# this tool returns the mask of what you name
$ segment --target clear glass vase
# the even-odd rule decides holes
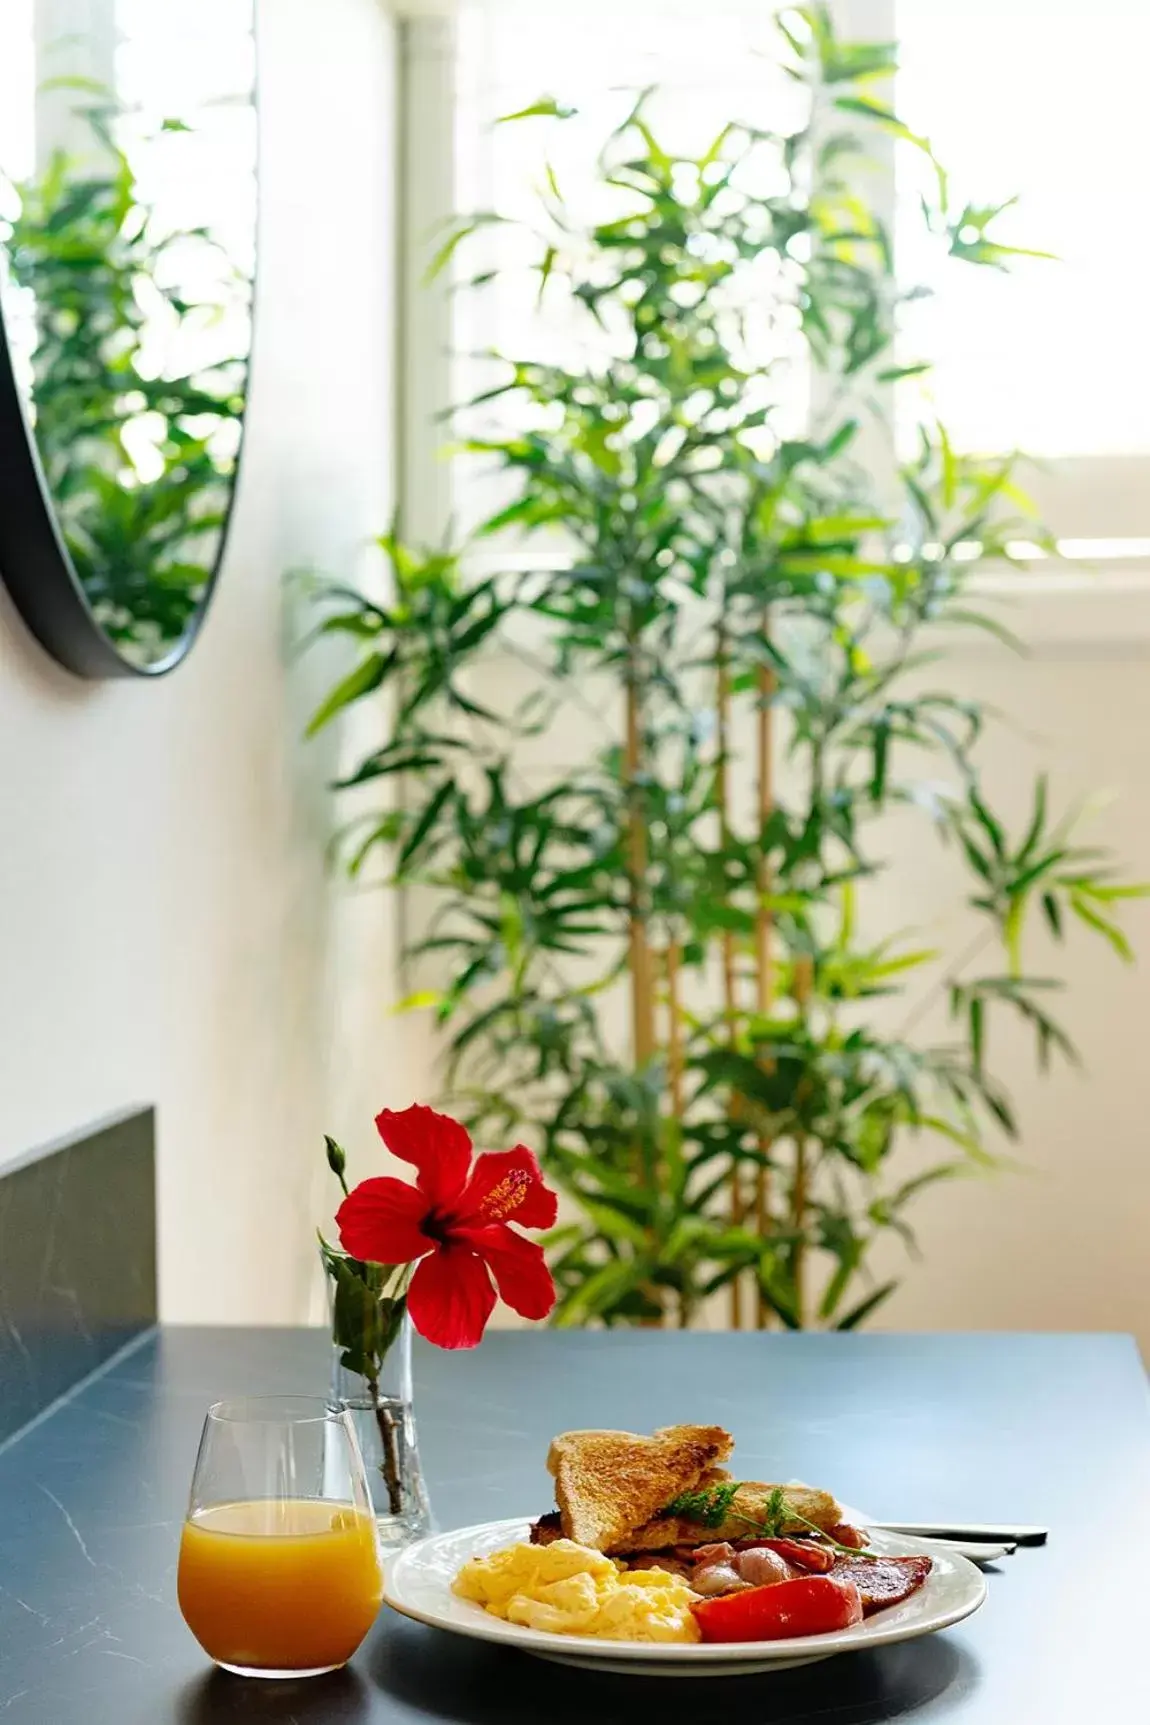
[[[402,1298],[394,1299],[384,1278],[395,1273],[379,1266],[361,1264],[325,1249],[323,1258],[329,1293],[333,1341],[331,1405],[350,1414],[364,1459],[380,1537],[385,1546],[398,1546],[426,1532],[431,1524],[429,1500],[421,1469],[412,1397],[411,1324]]]

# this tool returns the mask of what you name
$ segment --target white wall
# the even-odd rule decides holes
[[[1150,1281],[1147,1270],[1150,1229],[1150,1056],[1150,900],[1124,906],[1123,921],[1139,959],[1131,968],[1120,963],[1101,940],[1076,932],[1061,949],[1036,929],[1026,956],[1030,973],[1065,977],[1066,998],[1051,1002],[1081,1051],[1081,1070],[1058,1064],[1045,1079],[1035,1073],[1032,1037],[1023,1033],[993,1034],[988,1056],[1018,1105],[1024,1171],[938,1187],[923,1199],[914,1217],[924,1257],[882,1315],[883,1328],[1114,1329],[1134,1331],[1150,1359]],[[1027,600],[1018,616],[1033,651],[1022,661],[996,649],[966,657],[957,668],[963,692],[1002,708],[1011,723],[984,753],[988,785],[998,805],[1023,819],[1035,770],[1050,768],[1052,796],[1062,807],[1095,796],[1103,806],[1080,840],[1113,845],[1129,877],[1150,880],[1150,634],[1146,595],[1101,582],[1094,599],[1085,592]],[[888,925],[916,924],[954,951],[963,938],[950,891],[953,878],[928,838],[907,843],[882,910]]]
[[[353,573],[365,542],[391,515],[393,439],[395,29],[379,0],[261,0],[262,233],[252,400],[239,503],[221,585],[203,637],[186,665],[160,684],[83,684],[47,662],[4,599],[0,602],[0,1163],[136,1100],[158,1104],[161,1302],[168,1319],[299,1321],[313,1292],[312,1227],[320,1206],[322,1130],[359,1131],[389,1094],[383,1054],[393,1033],[384,1015],[392,984],[392,906],[385,896],[338,904],[323,870],[330,746],[300,747],[300,732],[325,670],[287,662],[282,574],[295,564]],[[340,986],[347,954],[354,952],[360,981]]]

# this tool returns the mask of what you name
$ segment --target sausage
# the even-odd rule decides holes
[[[775,1551],[765,1547],[744,1551],[737,1555],[732,1566],[745,1583],[756,1586],[768,1585],[789,1580],[793,1573],[785,1558]]]
[[[828,1530],[828,1537],[838,1544],[858,1550],[865,1549],[868,1543],[867,1534],[850,1524],[838,1523]]]
[[[690,1585],[695,1592],[705,1597],[711,1597],[741,1591],[753,1585],[743,1578],[730,1563],[712,1562],[699,1565],[690,1576]]]
[[[768,1549],[783,1558],[793,1569],[804,1572],[828,1573],[835,1563],[835,1551],[829,1546],[812,1539],[770,1539],[740,1542],[739,1551],[746,1552],[762,1549]]]

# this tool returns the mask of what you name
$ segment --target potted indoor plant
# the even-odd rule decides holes
[[[913,1246],[909,1212],[925,1187],[993,1165],[1016,1126],[994,1059],[1006,1019],[1029,1027],[1040,1065],[1074,1052],[1052,1008],[1060,984],[1045,950],[1075,925],[1131,956],[1115,914],[1133,886],[1051,806],[1041,775],[1019,811],[996,807],[977,746],[995,716],[946,674],[945,646],[973,628],[1005,633],[973,583],[980,562],[1012,560],[1019,540],[1045,542],[1017,485],[1016,460],[965,454],[929,416],[909,457],[895,460],[890,398],[929,364],[896,351],[898,305],[907,295],[865,167],[874,135],[895,133],[929,168],[922,220],[956,267],[1003,267],[997,205],[956,201],[925,140],[911,135],[874,91],[895,65],[889,45],[842,42],[818,6],[787,13],[783,48],[808,110],[795,130],[732,119],[701,153],[675,149],[645,95],[602,146],[599,189],[619,214],[584,222],[551,182],[541,197],[534,267],[541,299],[562,296],[572,338],[561,356],[526,324],[515,352],[492,356],[492,387],[459,415],[460,455],[495,466],[504,499],[463,547],[419,550],[386,536],[391,588],[384,600],[320,588],[324,630],[353,642],[356,661],[315,714],[316,729],[356,701],[390,700],[391,734],[340,782],[381,796],[346,835],[348,867],[418,891],[431,913],[408,943],[428,982],[410,1004],[433,1013],[442,1035],[444,1091],[483,1135],[527,1135],[573,1204],[550,1243],[559,1323],[694,1323],[718,1293],[728,1321],[850,1328],[866,1320],[898,1284],[869,1272],[873,1245],[892,1231]],[[889,816],[898,810],[929,824],[975,926],[967,946],[938,952],[911,938],[867,938],[866,890],[891,859]],[[461,220],[439,251],[439,268],[456,268],[498,215]],[[797,355],[816,380],[809,424],[797,429],[785,359]],[[561,721],[574,758],[541,776],[532,739]],[[562,124],[565,110],[547,101],[527,110],[532,125]],[[908,993],[901,1024],[874,1001]],[[931,1029],[931,1002],[950,1015],[950,1035]],[[471,289],[492,292],[489,257]]]

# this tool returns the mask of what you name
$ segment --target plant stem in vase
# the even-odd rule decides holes
[[[375,1407],[375,1416],[380,1438],[382,1457],[382,1470],[387,1490],[389,1510],[392,1515],[400,1515],[403,1510],[403,1493],[400,1470],[399,1448],[396,1433],[396,1421],[392,1412],[381,1404],[379,1377],[368,1377],[366,1381]]]
[[[409,1266],[383,1266],[350,1257],[321,1240],[321,1254],[329,1286],[334,1354],[332,1404],[350,1413],[367,1465],[377,1517],[384,1543],[398,1543],[425,1530],[429,1523],[429,1506],[420,1468],[412,1396],[410,1357],[411,1330],[406,1301]]]
[[[430,1523],[429,1504],[420,1469],[412,1398],[411,1335],[414,1326],[425,1343],[451,1350],[471,1348],[479,1344],[499,1294],[519,1316],[536,1321],[549,1315],[555,1303],[555,1286],[541,1247],[519,1229],[552,1229],[557,1217],[557,1196],[545,1183],[535,1155],[524,1145],[478,1155],[463,1124],[420,1103],[399,1111],[383,1109],[374,1121],[391,1156],[416,1170],[413,1184],[385,1174],[348,1188],[345,1151],[331,1136],[325,1136],[327,1162],[344,1195],[336,1214],[339,1248],[320,1237],[320,1251],[329,1290],[334,1354],[333,1403],[351,1417],[368,1470],[381,1540],[393,1546],[424,1532]]]

